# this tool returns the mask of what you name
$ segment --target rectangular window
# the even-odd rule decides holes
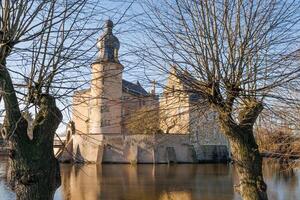
[[[104,119],[102,120],[101,121],[101,127],[111,126],[110,125],[110,120]]]
[[[101,105],[101,113],[108,112],[109,112],[109,107],[107,105],[103,105],[102,107]]]

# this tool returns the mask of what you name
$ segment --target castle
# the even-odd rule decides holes
[[[195,109],[193,109],[200,97],[195,94],[191,94],[183,92],[179,93],[177,91],[183,91],[185,85],[175,76],[176,70],[170,74],[163,95],[159,98],[155,93],[155,89],[148,93],[139,82],[133,83],[123,79],[122,75],[124,67],[120,62],[118,56],[120,45],[118,38],[113,33],[113,22],[109,20],[105,22],[105,32],[98,38],[97,43],[98,52],[96,60],[92,64],[92,77],[91,84],[89,89],[81,90],[75,92],[73,98],[72,136],[71,143],[67,145],[68,151],[73,152],[74,156],[77,161],[95,162],[126,163],[164,163],[177,162],[192,163],[200,161],[214,161],[227,160],[229,156],[228,144],[226,139],[219,133],[219,129],[216,122],[216,115],[213,111],[205,112]],[[158,120],[153,121],[157,126],[159,131],[152,134],[132,134],[126,123],[127,119],[143,108],[153,109]]]

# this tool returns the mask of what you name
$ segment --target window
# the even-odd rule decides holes
[[[110,125],[110,120],[104,119],[102,120],[101,121],[101,127],[111,126]]]
[[[122,107],[121,114],[122,117],[126,116],[125,115],[125,111],[124,107]]]
[[[101,113],[108,112],[109,112],[109,107],[106,105],[102,105],[101,108]]]
[[[174,96],[175,90],[175,86],[173,84],[172,86],[172,96]]]
[[[126,96],[122,96],[121,99],[122,100],[129,100],[130,98]]]

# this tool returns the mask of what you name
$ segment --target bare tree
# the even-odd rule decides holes
[[[223,134],[229,139],[231,149],[240,180],[238,188],[244,200],[267,200],[267,187],[264,181],[262,171],[262,159],[253,132],[253,126],[263,109],[272,105],[282,99],[283,86],[299,77],[299,51],[297,51],[299,42],[299,1],[293,0],[278,1],[274,0],[255,0],[251,1],[233,0],[174,0],[158,1],[146,0],[141,5],[147,16],[138,22],[147,38],[142,41],[139,45],[143,46],[138,55],[145,63],[149,65],[148,70],[157,67],[160,72],[172,73],[188,86],[184,91],[200,95],[218,114],[218,121]],[[176,65],[175,73],[170,70],[170,65]],[[152,75],[158,70],[152,70]]]
[[[76,0],[64,0],[60,1],[50,0],[45,1],[25,0],[2,0],[0,6],[0,46],[0,90],[5,109],[5,117],[1,133],[9,145],[9,172],[8,177],[11,185],[16,192],[17,199],[53,199],[54,192],[60,184],[59,166],[53,152],[53,139],[57,129],[62,120],[62,114],[55,100],[67,95],[79,86],[86,83],[84,79],[77,78],[89,73],[79,67],[87,67],[92,55],[89,51],[93,46],[89,39],[100,30],[94,20],[101,12],[95,10],[98,1]],[[30,124],[26,116],[27,112],[33,113],[34,120]]]
[[[261,116],[256,124],[255,129],[255,135],[260,151],[264,156],[269,157],[277,158],[281,163],[289,167],[296,167],[297,163],[297,160],[300,156],[299,141],[300,143],[299,132],[299,112],[296,106],[292,105],[290,108],[286,108],[284,111],[279,108],[270,110],[266,109],[262,112]]]
[[[152,134],[159,133],[160,132],[159,125],[159,120],[158,109],[156,108],[146,107],[138,110],[126,117],[125,122],[124,122],[127,129],[130,134],[146,134],[150,135]]]

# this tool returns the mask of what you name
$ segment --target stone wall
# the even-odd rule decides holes
[[[227,140],[221,132],[221,131],[218,124],[218,114],[210,109],[206,109],[202,111],[199,109],[194,109],[191,113],[190,129],[190,133],[191,133],[193,138],[197,144],[202,145],[228,145],[228,141]]]
[[[103,142],[103,137],[104,136],[100,135],[77,134],[72,136],[73,142],[73,151],[72,155],[76,163],[77,162],[83,162],[100,163],[102,162],[103,148],[104,146],[102,140]]]
[[[131,135],[125,136],[117,134],[105,135],[88,135],[83,134],[81,135],[73,135],[73,154],[77,162],[110,163],[185,163],[210,162],[229,160],[229,152],[226,145],[200,145],[195,148],[191,142],[189,135],[180,135],[182,134],[174,135],[158,134],[154,136],[152,135]]]
[[[89,125],[88,127],[90,115],[89,111],[90,103],[90,89],[85,89],[87,90],[76,91],[73,97],[72,114],[72,119],[74,122],[76,127],[76,131],[79,133],[89,133]]]
[[[118,162],[118,161],[126,163],[167,163],[172,162],[187,163],[191,163],[195,162],[191,149],[188,136],[184,135],[155,135],[154,137],[150,135],[133,135],[124,137],[120,136],[105,136],[105,144],[106,144],[103,157],[103,162]]]

